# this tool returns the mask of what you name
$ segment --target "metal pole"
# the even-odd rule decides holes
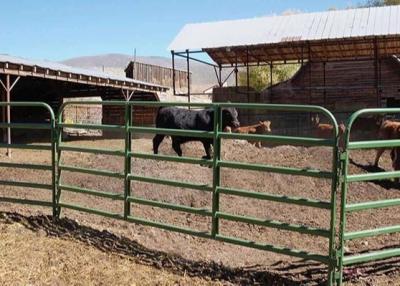
[[[236,58],[235,67],[235,86],[237,89],[238,85],[238,69],[237,64],[237,60]]]
[[[219,220],[217,216],[217,212],[219,211],[219,193],[218,189],[220,185],[220,168],[218,164],[220,160],[220,155],[221,147],[220,149],[221,139],[218,133],[222,131],[221,123],[222,125],[222,116],[221,107],[217,104],[213,106],[214,112],[214,119],[213,125],[214,129],[213,144],[213,184],[212,207],[212,228],[211,232],[213,239],[217,236],[219,232]]]
[[[10,103],[10,95],[11,91],[10,84],[10,76],[11,75],[7,74],[6,79],[6,102],[9,103]],[[11,122],[10,105],[7,105],[6,109],[7,117],[7,124],[10,124]],[[10,145],[11,143],[11,128],[9,127],[7,127],[7,144]],[[11,157],[11,149],[9,148],[7,148],[7,156],[10,157]]]
[[[222,67],[223,66],[219,65],[219,87],[222,87],[223,84],[222,79]]]
[[[190,94],[190,65],[189,54],[189,50],[186,50],[187,60],[187,78],[188,86],[187,84],[188,88],[188,103],[192,102],[191,101]],[[190,110],[190,105],[189,108]]]
[[[190,65],[189,54],[189,50],[186,50],[186,59],[187,71],[188,75],[187,73],[188,87],[188,103],[190,103]],[[189,108],[190,110],[190,105]]]
[[[375,80],[376,98],[376,106],[379,107],[380,107],[380,101],[379,86],[379,82],[378,75],[379,77],[378,56],[379,58],[378,51],[377,40],[375,37],[374,42],[374,72]]]
[[[131,205],[128,199],[131,195],[131,182],[128,177],[131,173],[131,159],[130,154],[131,150],[132,140],[130,128],[132,124],[132,107],[128,102],[125,107],[125,176],[124,207],[124,219],[131,215]]]
[[[246,74],[247,78],[247,91],[249,94],[250,86],[250,82],[249,67],[249,52],[247,47],[246,58],[246,70],[247,76]]]
[[[326,62],[323,62],[323,79],[324,91],[323,95],[324,93],[324,107],[326,107],[327,103],[326,85]]]
[[[272,68],[273,68],[272,65],[272,61],[271,64],[269,66],[269,82],[271,89],[271,96],[272,94],[272,85],[274,84],[273,82],[272,71],[273,73]]]
[[[7,90],[7,87],[1,82],[4,89],[2,89],[1,96],[1,101],[5,102],[6,100],[6,96],[5,94]],[[2,106],[2,122],[5,123],[6,121],[6,106]],[[6,133],[6,128],[3,128],[3,142],[6,142],[7,138]]]
[[[173,91],[173,95],[176,95],[176,84],[175,80],[176,82],[175,73],[175,54],[173,50],[171,51],[172,57],[172,79]]]

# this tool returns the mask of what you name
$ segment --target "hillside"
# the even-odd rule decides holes
[[[124,75],[124,70],[128,63],[133,57],[129,55],[121,54],[104,54],[102,55],[78,57],[65,60],[61,63],[76,67],[100,69],[104,67],[104,71],[114,74],[120,75]],[[207,65],[191,61],[190,67],[193,77],[193,87],[196,92],[201,91],[217,83],[214,69]],[[143,57],[139,56],[135,59],[139,62],[167,67],[171,67],[171,58],[154,56]],[[175,62],[176,68],[186,70],[186,59],[176,58]]]

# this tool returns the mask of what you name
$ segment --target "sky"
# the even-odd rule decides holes
[[[8,54],[27,58],[59,61],[73,57],[115,53],[132,54],[135,47],[138,56],[164,56],[169,57],[170,53],[166,48],[185,24],[214,21],[257,17],[280,14],[287,11],[294,11],[307,12],[322,11],[332,8],[342,9],[352,6],[357,5],[360,1],[338,0],[227,0],[88,0],[60,0],[56,1],[40,0],[0,0],[0,5],[2,12],[0,18],[0,54]]]

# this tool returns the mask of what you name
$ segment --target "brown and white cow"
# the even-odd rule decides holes
[[[311,118],[311,119],[313,126],[313,134],[315,137],[322,138],[332,138],[333,132],[334,132],[334,128],[332,124],[322,123],[320,123],[320,119],[317,114],[316,116]],[[339,146],[343,148],[344,146],[344,135],[346,127],[343,123],[339,123]]]
[[[379,139],[387,140],[396,139],[400,139],[400,122],[389,120],[384,120],[380,125],[379,129],[378,134]],[[374,166],[378,167],[380,158],[384,152],[386,148],[378,148],[376,151],[376,155],[374,163]],[[391,153],[392,160],[393,162],[393,157],[397,151],[394,149],[398,149],[394,147]]]
[[[248,126],[244,126],[233,129],[232,131],[236,133],[249,134],[266,134],[271,132],[271,122],[269,121],[259,121],[259,123],[257,124],[252,125]],[[248,140],[249,143],[254,144],[255,144],[256,147],[260,148],[262,147],[261,142],[262,141],[258,141]]]

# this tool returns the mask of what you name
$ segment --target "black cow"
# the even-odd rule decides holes
[[[214,109],[196,110],[191,110],[174,107],[161,107],[158,111],[156,119],[156,127],[159,128],[179,129],[190,130],[213,131]],[[211,146],[213,142],[212,138],[200,138],[185,136],[171,136],[173,150],[180,156],[182,156],[181,144],[191,141],[202,141],[206,154],[207,155],[202,157],[206,159],[211,159]],[[228,126],[235,128],[240,126],[238,119],[238,111],[234,108],[222,108],[222,129],[224,129]],[[158,134],[153,139],[153,148],[154,154],[157,154],[159,146],[166,135]]]

